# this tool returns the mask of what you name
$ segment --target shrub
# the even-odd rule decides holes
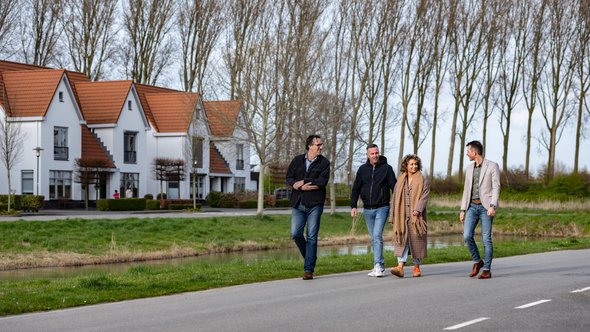
[[[153,195],[151,194],[147,194],[143,196],[145,197],[144,198],[147,200],[153,200]]]
[[[277,199],[276,202],[275,207],[290,207],[290,200],[288,199]]]
[[[44,201],[44,196],[40,195],[23,195],[21,201],[21,205],[20,209],[24,211],[28,211],[37,212],[43,207]]]
[[[151,210],[159,210],[160,208],[160,201],[156,200],[146,200],[146,209]]]
[[[589,192],[587,187],[584,182],[584,178],[580,174],[576,173],[573,173],[569,175],[559,175],[554,178],[549,184],[549,189],[554,192],[563,193],[569,196],[588,196]]]
[[[211,207],[220,207],[219,202],[222,194],[221,192],[211,191],[206,197],[206,204]]]
[[[276,205],[276,197],[273,195],[265,195],[264,200],[264,206],[267,207],[275,207]]]
[[[257,208],[258,204],[257,200],[246,200],[244,201],[239,201],[238,203],[238,207],[242,209],[248,209]]]
[[[192,208],[193,206],[193,200],[191,199],[168,199],[170,200],[165,200],[162,208],[165,209],[177,210],[179,209]],[[175,208],[171,207],[175,205]],[[177,207],[180,206],[182,207]]]
[[[350,207],[351,204],[350,199],[351,198],[336,198],[335,202],[336,204],[336,206],[346,206]]]
[[[170,210],[193,210],[193,203],[187,204],[181,204],[176,203],[172,204],[169,204],[168,206]],[[195,211],[200,211],[202,206],[202,205],[198,203],[197,202]]]
[[[97,202],[97,209],[101,211],[138,211],[145,210],[146,206],[146,200],[143,198],[127,198],[123,199],[99,199]]]
[[[458,181],[453,178],[450,179],[446,178],[442,178],[436,177],[430,181],[431,192],[438,194],[452,194],[457,193],[462,191],[462,185]]]
[[[224,208],[234,208],[238,207],[238,201],[236,197],[233,193],[222,193],[222,194],[219,201],[219,207]]]

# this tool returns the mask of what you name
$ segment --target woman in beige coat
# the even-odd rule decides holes
[[[417,278],[421,276],[420,266],[427,253],[427,218],[426,207],[430,190],[428,179],[422,173],[422,164],[421,160],[417,155],[409,154],[404,157],[400,166],[400,174],[393,193],[390,210],[390,222],[393,226],[393,235],[394,253],[397,257],[398,261],[398,265],[390,269],[391,273],[399,277],[404,277],[404,272],[403,267],[407,261],[408,255],[412,255],[414,265],[413,276]]]

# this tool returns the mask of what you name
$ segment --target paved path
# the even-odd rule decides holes
[[[590,250],[576,250],[545,253],[496,259],[493,265],[493,278],[489,280],[470,279],[466,276],[471,266],[470,262],[429,265],[423,266],[424,277],[399,279],[390,275],[380,279],[367,277],[366,272],[359,272],[320,276],[310,281],[294,279],[245,285],[169,296],[82,307],[64,310],[0,318],[0,331],[218,331],[437,331],[446,330],[479,331],[590,331]]]

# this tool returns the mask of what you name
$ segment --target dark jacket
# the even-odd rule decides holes
[[[300,201],[308,208],[324,204],[326,196],[326,187],[328,183],[330,174],[330,163],[328,159],[321,155],[318,155],[317,159],[310,165],[309,170],[306,171],[306,154],[296,156],[291,162],[286,173],[286,182],[292,187],[294,183],[300,180],[304,180],[305,183],[311,183],[319,187],[317,190],[304,191],[292,189],[290,201],[292,207],[297,207]]]
[[[387,164],[387,158],[381,155],[377,164],[373,167],[368,158],[366,163],[360,166],[357,172],[351,193],[351,207],[356,209],[359,196],[362,200],[365,208],[377,208],[389,205],[391,195],[396,183],[396,177],[391,166]]]

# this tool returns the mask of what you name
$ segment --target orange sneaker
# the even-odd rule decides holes
[[[415,266],[413,270],[413,277],[420,277],[421,275],[421,271],[419,266]]]

